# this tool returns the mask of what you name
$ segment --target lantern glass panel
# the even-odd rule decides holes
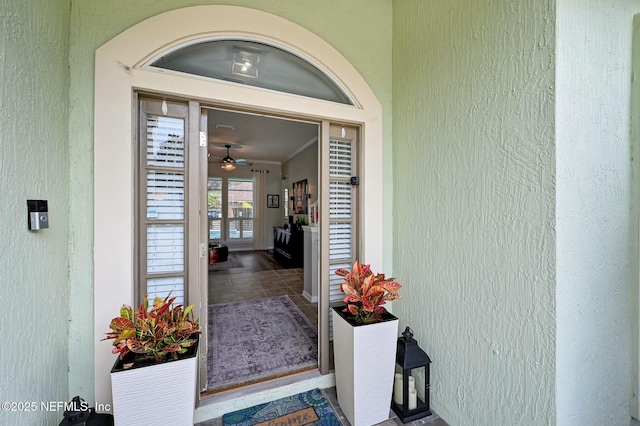
[[[427,354],[418,346],[418,342],[413,337],[413,332],[408,326],[397,341],[396,364],[396,372],[394,387],[394,396],[390,406],[402,422],[407,423],[431,415],[429,396],[430,381],[429,376],[429,366],[431,361]]]
[[[403,369],[400,365],[396,364],[396,374],[394,380],[394,387],[392,403],[392,409],[403,423],[407,423],[417,419],[431,415],[429,404],[429,378],[428,365],[412,368]]]

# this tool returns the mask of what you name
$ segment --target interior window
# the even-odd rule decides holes
[[[208,212],[209,234],[209,239],[218,241],[221,240],[222,232],[222,185],[222,178],[209,177],[208,182]]]
[[[228,239],[249,239],[253,238],[253,180],[249,179],[229,179],[228,186],[227,208],[228,216]]]

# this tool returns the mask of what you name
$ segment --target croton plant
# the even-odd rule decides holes
[[[370,265],[362,265],[357,260],[353,265],[352,270],[341,268],[335,271],[337,275],[344,277],[344,283],[341,284],[340,288],[346,295],[343,302],[347,302],[347,306],[343,312],[349,312],[357,323],[374,323],[382,320],[382,315],[387,312],[383,305],[388,301],[400,298],[402,297],[397,293],[402,286],[392,278],[386,279],[383,273],[374,274],[370,269]]]
[[[149,305],[149,301],[146,294],[143,302],[135,313],[131,306],[123,305],[120,311],[120,316],[113,319],[109,326],[111,330],[103,340],[114,339],[112,352],[119,355],[122,361],[127,354],[133,353],[132,362],[124,365],[124,369],[130,367],[135,363],[150,362],[159,363],[178,358],[178,355],[183,354],[197,342],[197,335],[200,331],[198,320],[191,320],[190,315],[194,305],[191,305],[184,309],[182,304],[173,305],[175,298],[170,294],[164,299],[155,296],[151,309]]]

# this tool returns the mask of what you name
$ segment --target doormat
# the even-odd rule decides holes
[[[278,400],[229,413],[223,416],[223,426],[269,426],[315,425],[340,426],[339,420],[320,389],[313,390],[284,398]]]
[[[209,265],[209,271],[216,271],[234,268],[243,268],[244,266],[236,253],[229,253],[228,258],[227,256],[227,261],[214,263]]]
[[[213,305],[208,306],[208,391],[218,390],[308,369],[317,366],[318,347],[316,330],[300,310],[288,296],[261,299]]]

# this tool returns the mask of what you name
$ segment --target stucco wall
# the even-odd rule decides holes
[[[168,10],[199,4],[225,4],[257,8],[281,16],[307,28],[324,38],[345,56],[362,74],[382,104],[384,112],[384,155],[391,157],[391,0],[357,0],[349,1],[281,0],[273,3],[253,0],[237,1],[188,1],[184,0],[138,1],[116,0],[104,3],[87,0],[73,1],[71,18],[70,70],[71,74],[70,95],[71,219],[71,300],[70,391],[93,396],[92,344],[97,337],[92,332],[93,277],[92,260],[93,153],[92,149],[93,127],[94,51],[100,46],[122,31],[147,18]],[[391,245],[391,204],[385,203],[385,245]],[[392,171],[385,168],[385,197],[391,200],[392,192],[391,181]],[[388,257],[389,268],[392,260]]]
[[[632,377],[637,375],[637,350],[631,362],[632,343],[637,347],[637,336],[631,339],[631,329],[637,330],[637,312],[633,313],[637,302],[637,271],[630,287],[630,236],[633,236],[633,251],[637,256],[638,184],[631,185],[629,126],[630,112],[632,23],[634,13],[640,12],[640,1],[575,0],[560,0],[558,4],[557,100],[556,104],[557,196],[556,206],[557,266],[557,424],[597,424],[628,425],[629,407],[632,400]],[[634,216],[629,217],[631,193],[635,199]]]
[[[37,402],[33,412],[7,412],[0,409],[0,424],[51,425],[60,422],[62,412],[43,410],[39,402],[68,400],[67,368],[68,338],[68,303],[69,289],[68,266],[68,190],[69,172],[68,149],[68,60],[69,0],[40,0],[36,1],[3,1],[0,5],[0,161],[0,282],[3,312],[0,316],[0,375],[2,382],[0,389],[0,402]],[[34,232],[27,231],[27,199],[48,199],[51,229]]]
[[[554,32],[555,10],[553,1],[463,1],[417,0],[394,2],[393,60],[394,238],[394,274],[403,285],[401,300],[394,304],[394,312],[402,319],[400,326],[411,325],[420,344],[433,359],[431,386],[432,408],[452,425],[534,425],[555,424],[555,363],[554,102]]]

